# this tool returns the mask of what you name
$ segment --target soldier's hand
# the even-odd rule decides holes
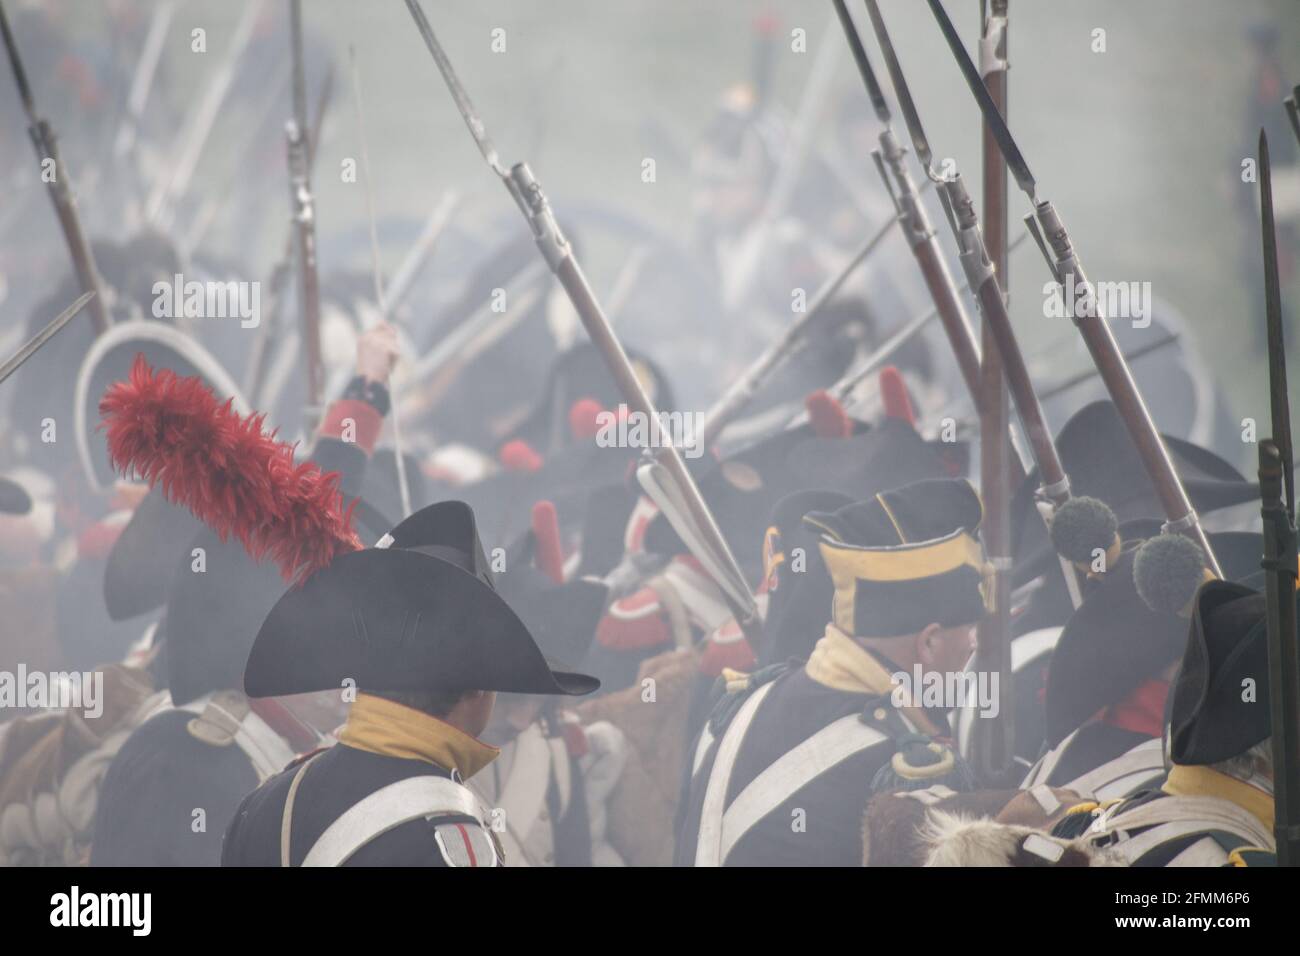
[[[392,372],[399,354],[398,336],[395,328],[389,322],[379,322],[360,336],[357,341],[357,357],[356,370],[357,374],[371,381],[386,384]]]

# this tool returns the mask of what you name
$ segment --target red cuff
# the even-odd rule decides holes
[[[344,441],[343,435],[345,422],[350,419],[354,424],[352,442],[359,446],[367,456],[371,455],[383,424],[383,417],[375,407],[364,401],[356,399],[338,399],[329,407],[318,431],[319,436]]]

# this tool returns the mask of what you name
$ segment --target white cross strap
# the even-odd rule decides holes
[[[355,804],[334,821],[317,840],[301,865],[313,867],[340,867],[358,850],[385,832],[416,819],[452,815],[465,815],[483,823],[483,815],[473,795],[464,787],[447,778],[432,776],[414,776],[392,783],[370,794]]]
[[[889,739],[886,734],[864,723],[856,713],[837,720],[818,731],[781,756],[755,777],[737,796],[723,814],[720,862],[724,863],[731,850],[749,830],[805,786],[825,772],[849,758]],[[866,792],[864,788],[863,801],[865,805]]]

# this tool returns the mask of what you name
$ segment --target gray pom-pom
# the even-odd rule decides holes
[[[1050,532],[1052,543],[1057,553],[1074,563],[1091,563],[1096,549],[1108,550],[1114,542],[1118,529],[1118,518],[1106,503],[1096,498],[1085,496],[1072,498],[1060,507],[1053,516]]]
[[[1204,579],[1205,557],[1198,544],[1185,536],[1177,534],[1162,534],[1146,541],[1135,554],[1133,569],[1135,586],[1140,597],[1154,611],[1177,614],[1190,602]]]

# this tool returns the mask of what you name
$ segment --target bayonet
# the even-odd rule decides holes
[[[85,292],[0,366],[0,384],[9,377],[70,322],[95,295],[93,291]]]

